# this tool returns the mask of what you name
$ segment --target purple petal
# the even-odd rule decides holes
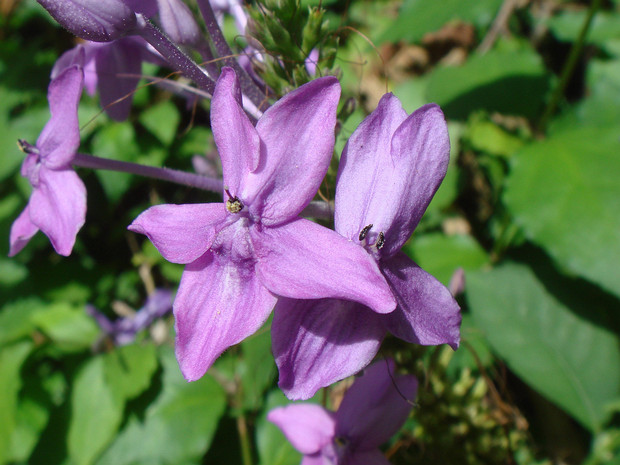
[[[216,145],[222,161],[222,166],[224,186],[229,189],[233,196],[239,196],[244,203],[252,200],[242,191],[246,177],[257,167],[259,159],[260,141],[258,134],[245,113],[241,104],[241,94],[240,85],[233,68],[224,67],[220,76],[217,81],[211,104],[211,124]]]
[[[166,33],[175,43],[183,45],[193,45],[201,42],[202,37],[201,32],[196,22],[192,13],[186,4],[179,0],[157,0],[160,22],[163,29]]]
[[[387,313],[395,309],[395,302],[390,289],[372,257],[362,248],[331,230],[305,219],[298,219],[275,228],[252,229],[252,239],[258,259],[257,272],[264,285],[276,295],[300,299],[336,298],[356,301],[368,306],[379,313]]]
[[[455,350],[459,346],[461,317],[459,305],[452,296],[449,290],[432,276],[419,267],[402,252],[392,257],[381,261],[381,268],[396,297],[398,304],[397,309],[383,319],[389,331],[396,336],[409,342],[425,345],[435,345],[447,343]]]
[[[176,335],[176,355],[184,377],[189,381],[197,380],[208,370],[217,357],[230,346],[238,343],[259,329],[267,319],[277,299],[265,289],[255,275],[254,266],[250,261],[235,263],[226,259],[222,260],[218,255],[207,252],[203,257],[185,267],[174,305]]]
[[[136,25],[136,15],[120,0],[37,0],[59,24],[75,35],[83,39],[101,42],[107,42],[118,38],[129,32]]]
[[[375,112],[368,117],[369,124],[362,123],[351,138],[344,150],[340,167],[336,195],[336,230],[347,237],[356,239],[363,226],[373,225],[367,236],[368,243],[373,245],[380,231],[384,233],[385,244],[381,251],[382,257],[389,257],[398,252],[414,230],[445,175],[448,166],[450,145],[445,119],[439,107],[434,104],[425,105],[408,117],[391,133],[395,124],[403,115],[397,98],[389,94],[384,96]],[[388,120],[381,125],[382,118]]]
[[[26,207],[15,221],[13,222],[10,233],[10,247],[9,256],[13,256],[20,252],[39,229],[30,219],[29,206]]]
[[[141,70],[141,58],[142,52],[136,42],[131,38],[124,38],[99,47],[95,53],[95,65],[97,77],[97,81],[101,104],[108,116],[117,121],[123,121],[128,118],[133,98],[133,94],[140,78]]]
[[[134,232],[147,235],[165,259],[173,263],[188,264],[200,258],[211,246],[217,234],[222,227],[227,215],[224,205],[220,203],[204,204],[162,205],[152,207],[141,214],[132,222],[128,229]]]
[[[417,382],[414,376],[406,375],[396,375],[393,361],[380,360],[368,367],[362,376],[356,380],[346,393],[336,415],[336,436],[349,438],[355,450],[362,451],[372,450],[388,440],[400,428],[407,418],[412,407],[411,403],[415,397],[417,389]]]
[[[48,99],[51,115],[50,119],[43,129],[37,141],[36,145],[40,152],[45,166],[52,169],[65,168],[70,164],[74,157],[80,142],[78,119],[77,114],[79,101],[82,94],[83,72],[80,66],[72,66],[67,68],[51,81],[48,90]]]
[[[301,465],[330,465],[330,463],[326,461],[322,454],[319,451],[318,453],[311,455],[304,455],[300,464]]]
[[[381,451],[377,449],[373,449],[373,450],[361,452],[357,452],[348,458],[347,465],[391,465],[389,461],[385,457]]]
[[[39,173],[39,186],[34,189],[28,206],[31,220],[42,232],[48,236],[54,248],[58,254],[66,256],[70,255],[78,232],[85,222],[86,206],[86,190],[84,184],[74,171],[70,169],[62,170],[48,170],[42,167]]]
[[[276,305],[272,325],[272,343],[273,351],[279,371],[279,386],[289,399],[307,399],[313,396],[318,389],[357,373],[371,362],[378,351],[386,331],[380,321],[381,316],[362,305],[355,302],[331,299],[311,300],[298,300],[281,298]]]
[[[318,405],[307,403],[300,403],[277,408],[269,412],[266,418],[280,428],[293,447],[303,454],[309,455],[318,453],[325,445],[331,442],[334,436],[335,425],[333,413],[326,410]]]
[[[260,217],[264,225],[276,225],[293,218],[310,202],[317,191],[327,171],[333,152],[335,137],[336,112],[340,94],[340,85],[335,77],[323,77],[310,82],[289,93],[268,109],[258,121],[256,128],[262,142],[260,164],[248,179],[246,190],[255,193],[250,197],[255,197],[250,206],[250,211]]]

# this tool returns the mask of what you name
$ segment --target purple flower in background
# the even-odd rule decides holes
[[[211,6],[216,16],[218,23],[223,27],[224,13],[232,15],[235,20],[236,27],[240,34],[244,35],[248,21],[248,16],[243,7],[243,0],[210,0]]]
[[[277,425],[295,448],[304,455],[301,465],[384,465],[389,463],[378,447],[396,433],[406,420],[412,407],[409,401],[415,397],[417,389],[417,380],[411,375],[390,376],[394,369],[392,360],[377,362],[370,366],[361,377],[357,379],[344,396],[337,413],[330,412],[318,405],[306,403],[295,404],[274,409],[268,414],[267,419]]]
[[[350,138],[341,157],[335,203],[335,230],[354,243],[361,244],[376,261],[399,303],[396,310],[388,315],[380,315],[355,302],[329,299],[317,301],[281,299],[276,306],[273,323],[273,350],[280,373],[279,386],[290,399],[308,399],[320,388],[351,375],[363,368],[374,358],[387,331],[408,342],[425,345],[448,344],[455,348],[459,345],[460,309],[447,288],[419,267],[400,250],[411,235],[444,177],[448,166],[450,145],[444,116],[437,105],[427,105],[408,116],[395,96],[387,94],[381,100],[376,110],[364,120]]]
[[[77,233],[84,223],[86,210],[86,192],[84,184],[73,170],[71,164],[79,146],[80,140],[77,112],[83,84],[83,71],[79,65],[73,65],[66,69],[51,81],[48,91],[48,95],[51,117],[38,138],[35,147],[24,141],[18,141],[26,156],[21,168],[22,176],[27,177],[33,189],[28,205],[12,225],[10,236],[10,257],[22,250],[36,232],[40,230],[48,236],[57,253],[67,256],[71,253]]]
[[[225,203],[155,206],[140,215],[128,229],[146,234],[167,260],[186,265],[174,304],[177,337],[176,353],[183,375],[189,380],[199,379],[223,351],[252,334],[266,321],[278,296],[308,299],[331,297],[359,301],[379,312],[391,312],[395,306],[395,301],[375,261],[358,245],[330,230],[297,216],[314,196],[327,170],[333,151],[336,110],[340,93],[339,82],[333,77],[317,79],[288,94],[268,109],[254,127],[243,111],[239,83],[232,68],[224,68],[217,82],[211,105],[211,126],[222,162]]]
[[[172,309],[172,293],[167,290],[157,289],[147,299],[143,307],[138,310],[132,317],[128,317],[120,318],[112,322],[92,305],[87,305],[86,310],[89,315],[93,317],[103,332],[112,338],[115,345],[119,346],[130,344],[135,340],[136,334],[150,325],[157,319],[162,317]]]
[[[88,40],[99,42],[106,42],[117,39],[131,32],[137,23],[135,14],[122,0],[37,0],[59,24],[78,37]]]
[[[142,61],[149,61],[159,64],[164,63],[155,53],[149,50],[147,44],[143,39],[135,37],[128,37],[106,43],[86,42],[64,53],[56,62],[52,72],[52,78],[61,73],[69,64],[74,62],[77,55],[84,54],[84,85],[89,95],[93,95],[98,89],[101,104],[108,116],[117,121],[122,121],[128,118],[133,98],[133,94],[141,76]]]

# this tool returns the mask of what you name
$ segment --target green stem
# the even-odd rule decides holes
[[[539,122],[538,126],[539,132],[544,132],[551,117],[554,113],[563,95],[572,75],[580,56],[590,27],[594,17],[600,6],[602,0],[592,0],[587,16],[583,24],[577,39],[573,44],[561,74],[560,79],[545,110]]]
[[[253,465],[253,461],[252,457],[251,446],[248,431],[246,419],[242,411],[237,418],[237,427],[239,435],[242,457],[242,461],[243,465]]]

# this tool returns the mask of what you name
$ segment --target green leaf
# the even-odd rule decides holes
[[[587,15],[587,10],[582,11],[563,11],[561,14],[551,17],[548,22],[549,29],[560,41],[573,42],[578,38],[584,23]],[[602,12],[598,12],[591,23],[588,35],[586,39],[587,43],[593,43],[599,45],[604,46],[606,42],[615,39],[620,39],[620,15],[616,14]]]
[[[569,413],[588,429],[596,431],[600,429],[609,413],[605,406],[618,396],[620,387],[620,354],[617,338],[604,328],[578,316],[562,302],[572,302],[568,295],[560,300],[550,293],[529,268],[515,264],[507,264],[490,271],[469,273],[467,284],[467,299],[476,324],[484,331],[492,347],[506,362],[513,371],[535,389]],[[591,316],[606,309],[593,307],[587,310]]]
[[[505,202],[528,237],[546,250],[555,260],[564,269],[597,283],[610,292],[620,295],[620,269],[617,262],[620,255],[620,242],[617,235],[620,230],[620,182],[620,157],[620,132],[617,128],[593,127],[576,127],[555,133],[546,140],[530,144],[515,154],[508,180],[504,198]]]
[[[189,383],[183,379],[171,348],[163,346],[160,351],[160,358],[163,369],[162,390],[158,397],[146,410],[143,421],[132,417],[116,439],[97,463],[101,465],[108,464],[119,465],[142,464],[171,464],[196,463],[204,455],[212,440],[219,420],[223,413],[226,403],[226,397],[221,387],[208,375],[197,381]]]
[[[97,356],[88,360],[85,365],[77,375],[74,382],[71,400],[71,416],[68,434],[68,454],[72,464],[81,465],[91,464],[112,440],[122,420],[124,403],[105,380],[105,361],[103,356]]]
[[[19,401],[17,408],[17,413],[15,429],[11,438],[10,458],[12,462],[22,463],[26,463],[28,459],[39,439],[40,434],[47,423],[51,412],[44,406],[30,398],[26,398]]]
[[[295,450],[278,427],[266,419],[267,412],[277,407],[288,405],[290,402],[280,390],[275,389],[268,394],[265,406],[265,414],[260,417],[257,421],[256,430],[256,440],[258,453],[260,460],[260,465],[299,465],[302,454]]]
[[[264,391],[272,384],[277,372],[277,369],[271,351],[271,332],[265,327],[260,332],[248,338],[241,343],[243,357],[237,365],[237,370],[240,374],[243,391],[243,405],[245,409],[256,410],[260,408],[263,401],[263,397]]]
[[[4,463],[9,457],[9,452],[11,448],[12,436],[16,426],[16,420],[18,393],[21,386],[20,370],[23,362],[31,351],[33,343],[24,341],[13,345],[0,348],[0,463]]]
[[[41,301],[34,297],[21,299],[3,306],[0,312],[0,345],[11,343],[25,336],[27,336],[35,329],[35,325],[32,320],[33,316],[39,312],[44,311],[45,307]]]
[[[392,22],[388,30],[382,33],[379,42],[389,41],[396,42],[400,41],[417,42],[427,33],[438,30],[446,23],[457,20],[473,23],[480,26],[489,24],[494,18],[502,0],[446,0],[439,2],[420,0],[405,0],[396,20]]]
[[[115,394],[124,400],[126,400],[136,397],[149,387],[153,375],[158,365],[156,353],[156,347],[152,344],[134,344],[116,348],[115,350],[107,354],[104,360],[104,372],[106,381]]]
[[[448,118],[459,119],[466,119],[472,111],[483,110],[513,115],[521,115],[531,118],[537,116],[550,83],[550,79],[538,54],[532,49],[527,48],[520,50],[494,50],[482,55],[472,55],[463,66],[438,68],[430,75],[426,100],[438,103]]]
[[[174,104],[170,101],[166,100],[158,103],[150,107],[142,112],[139,118],[140,123],[144,125],[147,129],[165,145],[168,146],[173,142],[180,119],[179,113]]]
[[[8,288],[16,285],[23,281],[28,275],[28,268],[12,259],[0,258],[0,287]]]
[[[453,274],[458,268],[463,268],[466,272],[478,270],[484,265],[489,262],[489,258],[483,248],[470,235],[457,235],[449,236],[439,233],[432,233],[414,237],[414,239],[406,244],[404,250],[410,256],[425,270],[434,276],[445,285],[448,285]]]
[[[79,306],[72,306],[63,302],[59,302],[49,306],[43,311],[38,312],[32,316],[32,322],[53,341],[56,346],[68,351],[80,351],[89,348],[95,341],[100,332],[99,328],[91,317],[87,315],[83,307]]]
[[[497,155],[508,158],[517,150],[524,145],[524,141],[518,137],[510,133],[491,121],[481,118],[472,118],[468,125],[466,137],[473,149],[493,155]]]

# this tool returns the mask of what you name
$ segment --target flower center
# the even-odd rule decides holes
[[[230,193],[228,189],[224,189],[229,198],[227,200],[225,206],[226,204],[226,209],[231,213],[235,214],[240,212],[244,207],[244,205],[238,197],[234,196],[233,197]]]
[[[364,227],[360,232],[358,238],[360,242],[364,242],[364,246],[366,247],[374,245],[379,251],[384,245],[385,243],[385,235],[383,231],[380,231],[377,236],[376,241],[372,244],[368,244],[368,241],[365,241],[369,233],[373,226],[372,223]]]

